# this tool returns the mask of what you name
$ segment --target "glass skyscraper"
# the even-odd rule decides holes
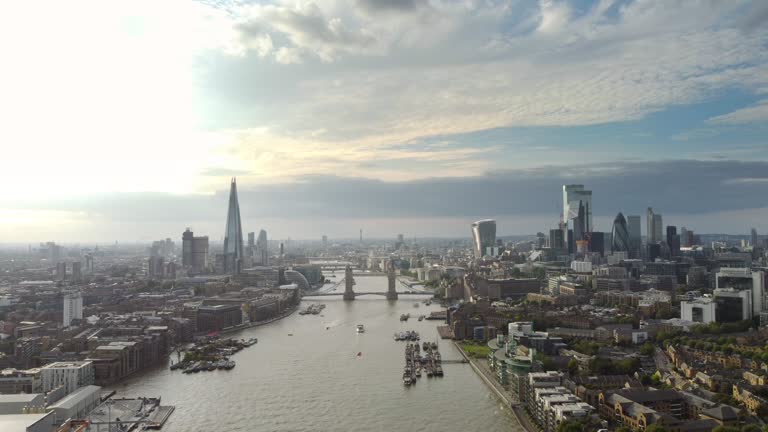
[[[630,238],[626,220],[623,214],[620,211],[614,220],[612,230],[612,237],[611,246],[612,252],[628,252],[630,249]]]
[[[476,258],[480,258],[486,254],[486,248],[492,247],[496,246],[496,221],[488,219],[479,221],[472,223],[473,244]]]
[[[237,193],[236,179],[233,178],[231,184],[224,242],[224,273],[239,273],[244,256],[243,249],[243,237],[239,205]]]

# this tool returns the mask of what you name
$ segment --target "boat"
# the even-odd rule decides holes
[[[421,369],[420,367],[416,369],[416,377],[419,378],[420,378],[422,374]]]
[[[362,324],[358,324],[356,327],[357,334],[358,333],[364,333],[365,331],[364,325]]]
[[[412,378],[409,376],[405,376],[404,375],[403,380],[404,385],[409,386],[412,384]]]
[[[423,321],[425,319],[425,315],[421,315],[418,317],[418,321]]]
[[[419,307],[419,303],[414,303],[413,306],[414,308],[418,308]]]
[[[293,336],[293,333],[288,333],[288,336]]]

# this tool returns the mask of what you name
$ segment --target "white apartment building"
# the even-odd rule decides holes
[[[83,386],[92,385],[94,382],[94,369],[92,361],[75,361],[71,362],[57,362],[49,364],[41,368],[43,392],[47,392],[62,385],[68,394]]]

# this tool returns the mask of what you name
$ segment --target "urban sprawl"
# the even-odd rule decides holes
[[[3,247],[0,251],[0,430],[23,430],[32,432],[117,430],[122,431],[161,428],[175,409],[156,396],[125,398],[110,389],[128,377],[152,367],[186,368],[192,371],[234,368],[237,352],[258,341],[237,339],[231,332],[276,321],[295,312],[303,296],[321,292],[336,280],[325,279],[331,270],[347,276],[343,301],[354,301],[353,273],[369,272],[388,276],[390,286],[382,288],[390,302],[396,300],[395,277],[444,305],[444,312],[432,314],[444,343],[455,349],[528,431],[564,432],[579,431],[763,431],[768,420],[768,240],[753,229],[746,235],[702,234],[689,227],[664,226],[662,214],[649,207],[641,215],[617,214],[611,226],[597,228],[593,223],[592,192],[581,185],[562,186],[562,212],[549,231],[527,236],[497,236],[497,222],[488,218],[471,224],[465,239],[406,238],[402,233],[389,239],[365,239],[362,229],[349,239],[269,240],[266,231],[243,233],[236,182],[232,179],[223,242],[214,242],[181,225],[178,236],[144,244],[61,245],[56,243]],[[312,304],[304,313],[319,313]]]

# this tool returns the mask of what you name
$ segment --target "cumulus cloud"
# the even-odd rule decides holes
[[[253,6],[238,10],[240,26],[256,26],[255,35],[272,34],[274,61],[295,69],[287,71],[251,63],[231,63],[231,68],[252,68],[277,85],[296,89],[270,101],[270,110],[257,118],[274,133],[309,138],[330,143],[365,139],[369,145],[385,146],[425,136],[469,132],[501,127],[586,125],[636,120],[658,111],[710,99],[722,91],[736,87],[756,93],[768,89],[768,31],[759,28],[745,35],[741,18],[746,6],[734,2],[708,1],[702,2],[597,1],[585,8],[568,1],[546,0],[535,3],[507,1],[477,2],[452,1],[432,2],[402,1],[386,2],[323,0]],[[242,104],[242,89],[250,86],[251,75],[241,81],[232,81],[226,67],[208,73],[209,88],[220,95],[237,89],[237,108]],[[370,13],[374,7],[407,11],[393,16]],[[232,127],[231,117],[222,119],[217,125]],[[327,63],[321,67],[307,64],[314,59]]]

